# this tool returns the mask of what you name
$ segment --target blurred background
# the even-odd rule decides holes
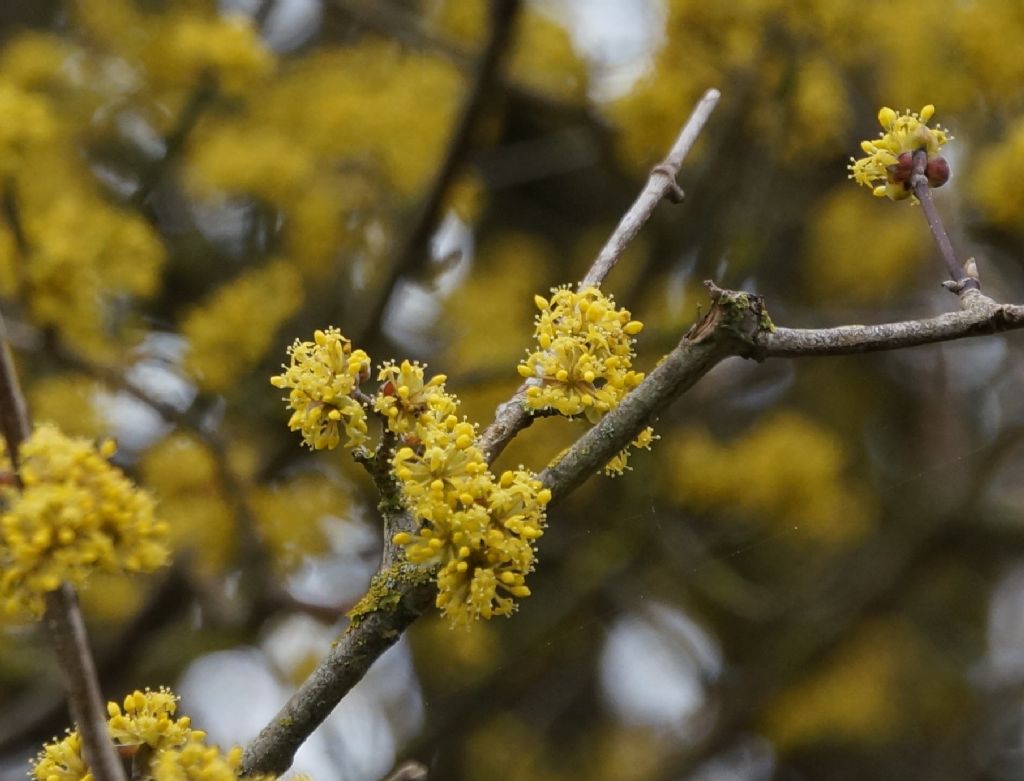
[[[877,135],[876,111],[937,105],[936,120],[951,131],[951,182],[935,194],[960,255],[977,257],[986,293],[1002,301],[1024,301],[1024,9],[1013,0],[890,3],[871,0],[547,0],[527,3],[490,33],[484,0],[42,0],[0,4],[0,297],[35,421],[54,420],[71,433],[119,440],[118,463],[158,495],[178,553],[171,569],[146,578],[95,579],[82,595],[107,696],[117,700],[135,687],[173,685],[196,726],[224,745],[250,740],[329,646],[377,565],[381,544],[372,487],[347,452],[309,454],[289,431],[280,392],[268,384],[292,340],[332,323],[379,361],[407,357],[429,362],[482,426],[519,383],[515,365],[531,342],[533,294],[579,279],[704,90],[718,86],[725,96],[680,176],[687,202],[662,206],[605,284],[646,325],[638,346],[645,371],[676,343],[704,301],[703,279],[763,294],[777,324],[803,328],[931,316],[957,307],[917,207],[875,199],[845,178],[860,140]],[[429,765],[433,779],[522,780],[1014,779],[1024,777],[1024,343],[1012,334],[874,356],[722,364],[659,418],[654,449],[634,455],[624,478],[596,477],[553,512],[520,613],[458,632],[427,615],[381,660],[301,751],[294,768],[320,781],[373,781],[410,756]],[[0,779],[23,779],[27,758],[67,724],[56,669],[39,626],[0,625]],[[539,469],[584,431],[582,424],[545,418],[519,437],[498,464]]]

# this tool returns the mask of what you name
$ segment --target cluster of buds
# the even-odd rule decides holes
[[[850,177],[860,184],[871,188],[874,196],[900,200],[912,197],[914,177],[919,170],[926,178],[930,187],[939,188],[948,181],[950,174],[948,162],[939,153],[940,148],[953,137],[939,126],[929,127],[927,123],[935,113],[935,106],[928,104],[919,111],[900,114],[885,106],[879,111],[878,120],[883,130],[878,139],[862,141],[861,148],[867,157],[852,160],[849,166]]]

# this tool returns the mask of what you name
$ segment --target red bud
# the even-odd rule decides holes
[[[943,157],[939,156],[929,159],[925,172],[930,187],[935,188],[940,187],[946,183],[950,176],[950,171],[948,163]]]

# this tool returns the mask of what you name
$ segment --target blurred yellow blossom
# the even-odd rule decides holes
[[[309,150],[288,135],[272,127],[237,124],[222,124],[202,132],[190,156],[189,182],[199,195],[211,195],[219,190],[232,195],[255,195],[272,204],[286,206],[299,195],[315,170],[316,162]]]
[[[0,115],[6,119],[0,124],[0,175],[6,177],[19,170],[24,163],[26,153],[51,141],[56,136],[56,123],[50,103],[44,98],[25,91],[11,82],[0,79]]]
[[[876,744],[886,742],[915,718],[908,709],[914,697],[902,683],[921,665],[922,644],[908,626],[891,620],[876,619],[859,628],[824,664],[775,698],[765,713],[764,725],[769,735],[784,749],[818,742],[822,740]],[[926,679],[921,682],[927,687],[932,680]]]
[[[922,267],[929,244],[925,225],[917,221],[902,219],[877,201],[863,198],[858,192],[844,186],[825,194],[812,212],[800,265],[808,290],[816,302],[846,305],[873,305],[890,300],[911,287],[916,271]]]
[[[352,505],[348,493],[338,481],[327,476],[315,474],[304,474],[274,485],[255,490],[251,495],[250,503],[261,539],[266,547],[273,553],[276,561],[286,570],[295,566],[306,556],[322,553],[328,547],[323,524],[330,518],[346,518]]]
[[[0,73],[7,80],[20,88],[30,90],[46,88],[54,82],[66,79],[69,68],[69,59],[76,51],[76,47],[66,40],[50,34],[26,31],[5,43],[4,49],[0,54]]]
[[[720,513],[779,530],[798,527],[803,538],[825,545],[846,545],[862,537],[870,528],[874,517],[866,493],[849,485],[841,439],[808,419],[793,413],[781,412],[761,422],[730,444],[719,444],[701,428],[682,431],[671,444],[668,456],[669,470],[667,488],[677,501],[697,512]]]
[[[202,389],[223,393],[229,391],[237,379],[260,360],[271,345],[280,326],[300,308],[303,298],[301,279],[291,263],[278,259],[258,269],[248,270],[218,289],[205,301],[190,311],[182,324],[181,331],[190,344],[185,364]]]
[[[43,597],[66,581],[80,587],[92,572],[151,571],[165,563],[167,526],[155,517],[153,497],[137,487],[105,460],[112,454],[112,444],[97,450],[88,440],[66,437],[50,424],[39,425],[21,447],[19,473],[24,488],[4,487],[7,508],[0,518],[0,599],[7,614],[38,617],[44,608]]]
[[[140,469],[147,485],[151,487],[160,499],[161,512],[168,522],[170,547],[176,551],[187,551],[192,555],[185,560],[195,562],[204,573],[219,572],[227,564],[237,542],[233,513],[221,489],[215,457],[205,445],[189,435],[176,433],[154,445],[141,458]]]
[[[104,422],[96,407],[96,400],[102,386],[95,379],[83,374],[67,373],[58,375],[51,375],[38,379],[29,386],[27,395],[29,405],[35,421],[53,423],[68,435],[75,436],[96,437],[104,432]]]
[[[16,180],[21,220],[27,246],[25,258],[4,252],[0,245],[0,264],[11,267],[0,270],[0,283],[12,286],[2,292],[23,299],[33,322],[42,327],[56,327],[68,342],[82,350],[101,351],[118,336],[117,303],[127,296],[148,297],[155,292],[165,257],[164,246],[152,227],[135,214],[112,207],[78,180],[81,175],[67,169],[72,163],[58,154],[54,160],[42,161],[38,156],[33,158],[34,171]]]
[[[991,221],[1005,228],[1019,231],[1021,224],[1021,215],[1024,211],[1024,117],[1017,117],[1008,129],[1005,138],[980,150],[972,182],[974,195]]]
[[[274,58],[247,17],[236,15],[222,17],[212,16],[206,18],[193,14],[178,17],[168,17],[152,28],[155,32],[154,38],[142,53],[150,77],[157,87],[195,87],[204,78],[209,77],[215,80],[217,88],[228,94],[238,94],[270,74],[274,67]]]

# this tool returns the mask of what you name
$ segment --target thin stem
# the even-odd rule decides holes
[[[27,407],[18,379],[3,316],[0,312],[0,428],[7,447],[8,456],[14,468],[14,478],[17,485],[21,486],[20,477],[17,473],[18,456],[21,444],[30,435],[30,428]]]
[[[46,595],[45,621],[48,627],[63,675],[71,714],[80,732],[86,761],[96,781],[125,781],[124,771],[107,731],[107,720],[95,666],[89,647],[85,626],[73,588],[66,583]],[[23,486],[17,471],[18,455],[21,445],[31,432],[27,407],[15,369],[3,318],[0,313],[0,424],[10,460],[15,468],[14,479],[19,488]]]
[[[720,91],[713,88],[706,91],[694,107],[663,162],[653,168],[646,183],[634,203],[620,221],[581,282],[581,286],[600,284],[618,261],[628,245],[650,218],[658,204],[667,197],[677,201],[682,199],[682,192],[675,180],[679,169],[709,119],[721,96]],[[480,447],[493,461],[518,433],[529,426],[534,416],[525,408],[524,401],[528,383],[523,383],[510,400],[497,407],[494,420],[480,436]]]
[[[666,197],[678,202],[682,200],[683,194],[676,181],[680,168],[712,114],[721,96],[720,91],[713,88],[706,91],[696,104],[665,159],[653,168],[645,186],[633,204],[623,217],[588,272],[581,281],[581,286],[596,285],[600,284],[618,261],[628,245],[651,217],[657,205]]]
[[[927,164],[927,151],[920,149],[914,152],[913,159],[914,167],[911,181],[914,194],[920,203],[927,222],[944,261],[951,279],[956,283],[953,288],[958,294],[970,289],[979,290],[981,285],[977,279],[967,274],[963,266],[958,260],[952,245],[930,193],[930,188],[925,171]]]
[[[86,629],[74,589],[65,582],[55,591],[47,593],[45,620],[56,651],[73,717],[81,737],[86,763],[97,781],[125,781],[124,768],[112,744],[107,728],[107,720],[95,666],[89,647]]]

